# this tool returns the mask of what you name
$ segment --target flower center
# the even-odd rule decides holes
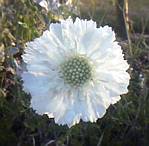
[[[73,57],[64,62],[61,66],[61,70],[64,81],[72,86],[76,87],[84,84],[91,79],[92,73],[92,69],[90,64],[88,60],[87,59],[87,58],[80,56],[76,56],[74,57]]]

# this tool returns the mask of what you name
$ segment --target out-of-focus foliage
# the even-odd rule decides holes
[[[147,25],[148,21],[147,18],[140,20],[137,13],[136,17],[133,17],[132,30],[134,32],[131,36],[132,44],[132,55],[129,54],[129,47],[127,41],[121,42],[126,57],[130,65],[129,71],[131,78],[129,89],[129,93],[127,95],[123,95],[121,101],[109,108],[106,115],[95,123],[88,123],[80,122],[80,124],[74,126],[70,129],[65,126],[59,126],[55,124],[53,119],[49,119],[46,115],[41,116],[36,114],[34,110],[30,108],[30,95],[23,91],[21,78],[17,75],[18,71],[17,65],[22,65],[21,55],[25,47],[25,43],[41,35],[41,34],[48,26],[49,22],[54,22],[67,17],[70,15],[75,18],[76,17],[76,13],[71,12],[68,8],[64,6],[59,9],[61,13],[57,14],[51,12],[47,12],[31,0],[4,0],[0,2],[1,7],[0,10],[1,21],[0,28],[1,35],[0,36],[0,146],[47,146],[110,146],[145,146],[149,145],[149,95],[148,91],[149,79],[149,35],[145,34],[149,29]],[[82,0],[77,4],[75,0],[73,3],[77,5],[79,12],[78,13],[83,18],[92,18],[100,25],[109,23],[116,31],[116,20],[114,7],[114,3],[109,0],[109,3],[99,3],[99,1],[88,1],[88,4]],[[113,15],[108,15],[113,11]],[[134,5],[131,9],[135,10]],[[142,25],[138,24],[142,21]],[[143,2],[142,0],[138,5]],[[130,3],[132,7],[132,1]]]

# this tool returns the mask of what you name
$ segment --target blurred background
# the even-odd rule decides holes
[[[41,0],[0,0],[0,146],[149,146],[149,74],[149,0],[66,0],[47,0],[47,5],[41,5]],[[25,48],[25,43],[41,35],[43,31],[47,29],[50,23],[59,22],[59,20],[68,18],[70,16],[74,19],[78,17],[85,19],[92,19],[97,22],[98,26],[110,25],[116,33],[117,39],[122,47],[124,54],[130,65],[129,71],[131,78],[128,94],[122,96],[122,99],[114,105],[111,105],[106,114],[103,118],[98,120],[97,123],[87,123],[81,122],[69,129],[67,126],[59,126],[55,124],[53,119],[49,119],[46,115],[40,116],[30,107],[30,102],[31,96],[23,91],[22,86],[22,82],[20,75],[25,67],[23,62],[21,56]]]

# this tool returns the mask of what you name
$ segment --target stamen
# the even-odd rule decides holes
[[[75,86],[80,86],[84,84],[91,79],[92,75],[92,69],[90,64],[87,58],[80,56],[76,56],[74,57],[73,57],[64,62],[61,66],[61,70],[64,81],[72,86],[77,87]]]

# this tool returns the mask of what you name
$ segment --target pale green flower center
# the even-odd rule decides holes
[[[90,64],[87,58],[80,56],[77,56],[70,58],[61,65],[61,70],[64,81],[72,86],[76,87],[84,84],[90,80],[92,76],[92,69]]]

